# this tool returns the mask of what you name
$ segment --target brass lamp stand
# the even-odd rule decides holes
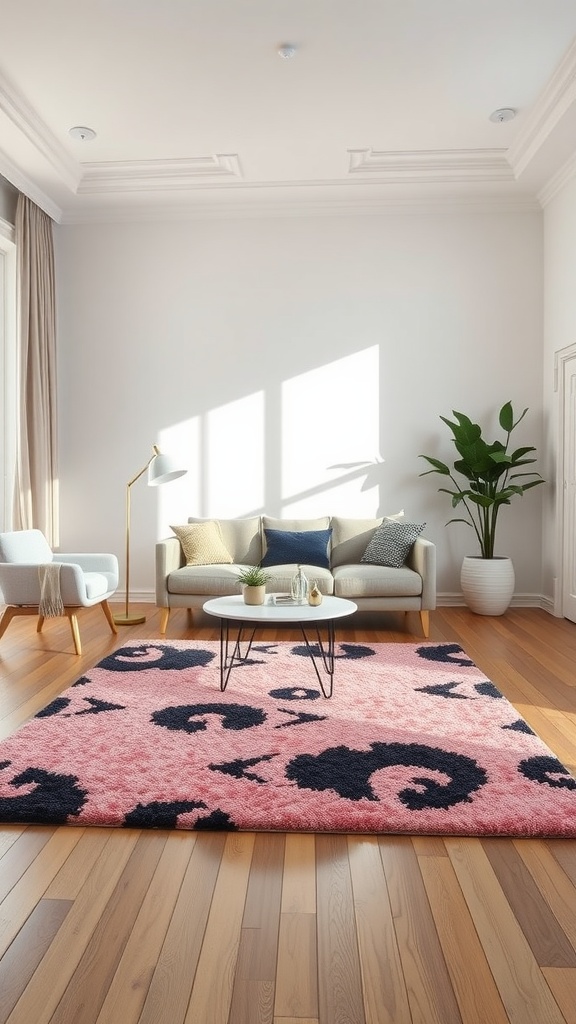
[[[157,445],[153,445],[153,454],[143,468],[126,484],[126,531],[125,554],[126,561],[125,582],[125,613],[113,617],[116,625],[136,625],[146,621],[146,615],[130,615],[129,610],[130,580],[130,532],[131,510],[131,487],[148,469],[148,486],[158,486],[175,479],[185,474],[187,470],[178,468],[170,457],[162,454]]]

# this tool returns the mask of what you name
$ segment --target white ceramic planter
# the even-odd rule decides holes
[[[263,605],[265,600],[266,587],[264,585],[260,586],[245,586],[243,591],[244,603],[248,605]]]
[[[466,604],[476,614],[497,616],[503,614],[507,609],[514,593],[515,577],[512,560],[508,557],[497,557],[490,559],[485,559],[478,556],[464,556],[461,572],[461,586]]]

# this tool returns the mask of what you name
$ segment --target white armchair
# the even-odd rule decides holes
[[[54,553],[40,530],[34,529],[0,533],[0,596],[7,607],[0,621],[0,638],[15,615],[38,615],[37,632],[41,631],[45,618],[40,609],[42,596],[41,567],[49,565],[59,566],[58,581],[58,597],[63,613],[70,621],[76,654],[81,655],[81,645],[76,611],[82,608],[100,604],[113,633],[118,633],[107,601],[118,588],[119,575],[117,558],[114,554]]]

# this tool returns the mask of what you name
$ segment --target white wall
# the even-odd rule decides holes
[[[0,218],[12,225],[15,223],[16,207],[18,192],[5,178],[0,175]]]
[[[556,353],[576,343],[576,175],[564,187],[544,209],[544,278],[545,314],[543,383],[544,387],[544,449],[546,479],[550,481],[545,498],[543,509],[543,592],[552,599],[561,570],[559,552],[557,504],[562,498],[561,488],[556,486],[558,434],[558,392],[554,390],[554,366]]]
[[[457,594],[462,554],[475,550],[471,529],[444,525],[451,512],[446,495],[437,495],[438,477],[418,478],[425,466],[418,453],[450,457],[449,433],[438,417],[456,408],[486,422],[500,436],[495,413],[506,400],[531,410],[518,432],[518,444],[542,444],[542,246],[540,213],[398,211],[381,216],[60,226],[55,229],[59,310],[59,382],[62,549],[123,550],[125,484],[146,461],[155,441],[189,465],[189,475],[154,492],[141,480],[132,489],[132,591],[141,594],[153,588],[154,541],[189,515],[243,515],[261,511],[371,515],[405,509],[410,518],[428,522],[425,533],[438,544],[440,593]],[[541,500],[538,489],[502,513],[501,551],[514,557],[519,595],[541,593]]]

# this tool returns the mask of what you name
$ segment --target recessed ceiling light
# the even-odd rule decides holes
[[[512,108],[499,108],[492,113],[489,118],[490,121],[498,123],[510,121],[516,117],[516,111]]]
[[[296,47],[292,44],[283,44],[278,48],[277,52],[280,57],[284,59],[290,59],[295,55],[296,51]]]
[[[70,128],[68,133],[73,139],[84,142],[91,141],[96,137],[96,132],[92,129],[88,127],[78,126]]]

